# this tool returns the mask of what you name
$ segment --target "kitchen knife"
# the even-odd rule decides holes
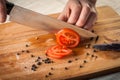
[[[111,43],[109,44],[99,44],[93,45],[93,48],[103,51],[120,51],[120,43]]]
[[[92,37],[96,37],[96,34],[93,33],[84,29],[76,27],[77,26],[72,25],[62,21],[56,19],[45,15],[39,14],[41,13],[34,12],[30,10],[24,8],[16,5],[14,5],[13,9],[11,6],[10,10],[8,10],[10,13],[10,21],[11,21],[21,24],[32,27],[33,28],[46,30],[50,32],[56,31],[63,28],[68,28],[72,29],[77,32],[77,33],[83,37],[87,38]]]

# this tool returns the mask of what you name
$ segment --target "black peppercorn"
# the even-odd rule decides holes
[[[68,70],[67,66],[66,68],[65,66],[65,70]]]
[[[79,58],[75,58],[76,62],[78,59]]]
[[[80,68],[83,68],[82,64],[81,66],[80,64]]]
[[[24,52],[24,50],[21,51]]]
[[[48,76],[49,75],[45,75],[46,79]]]
[[[52,75],[52,73],[50,72],[47,74]]]
[[[43,63],[39,62],[38,61],[37,65],[41,65]]]
[[[24,46],[29,47],[29,45],[27,44]]]
[[[94,49],[93,52],[97,52],[98,51]]]
[[[87,53],[85,54],[88,56],[91,54]]]
[[[87,61],[85,60],[82,62],[87,63]]]
[[[36,57],[33,55],[31,55],[31,57]]]
[[[53,66],[52,68],[51,66],[51,70],[54,70]]]
[[[30,53],[30,51],[28,50],[25,51],[28,53]]]
[[[91,57],[94,57],[94,55],[91,55]]]
[[[20,55],[20,53],[17,53],[17,55]]]
[[[70,61],[69,59],[68,63],[72,63],[71,59]]]

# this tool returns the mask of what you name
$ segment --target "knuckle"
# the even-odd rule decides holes
[[[77,9],[78,9],[78,10],[82,8],[82,6],[81,5],[77,5],[73,7]]]
[[[83,7],[88,11],[91,11],[91,7],[87,4]]]
[[[83,27],[84,25],[84,21],[80,20],[82,21],[79,20],[76,24],[78,26]]]

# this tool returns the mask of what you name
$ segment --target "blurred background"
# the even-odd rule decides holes
[[[48,14],[57,13],[62,11],[65,5],[68,0],[7,0],[14,3],[17,5],[30,9],[34,11],[39,12],[44,14]],[[116,9],[116,12],[120,14],[120,0],[97,0],[97,5],[95,6],[99,7],[97,6],[102,6],[106,5],[111,6],[115,11]]]

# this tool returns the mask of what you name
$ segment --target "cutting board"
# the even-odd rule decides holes
[[[45,50],[51,46],[56,44],[54,34],[46,32],[47,31],[33,29],[27,26],[22,25],[12,22],[5,23],[0,25],[0,79],[5,80],[49,80],[70,79],[76,79],[80,80],[81,78],[85,78],[93,76],[97,76],[98,73],[103,74],[112,70],[120,70],[120,52],[106,51],[97,51],[91,48],[91,45],[101,43],[109,43],[112,38],[112,41],[120,40],[120,16],[111,8],[107,6],[102,6],[104,7],[99,7],[97,8],[98,12],[98,20],[94,26],[94,29],[95,33],[99,35],[99,39],[97,41],[96,38],[88,40],[82,41],[78,47],[73,49],[74,53],[62,59],[57,59],[49,58],[49,57],[45,55]],[[51,16],[55,18],[59,15],[57,14],[53,14],[49,16]]]

